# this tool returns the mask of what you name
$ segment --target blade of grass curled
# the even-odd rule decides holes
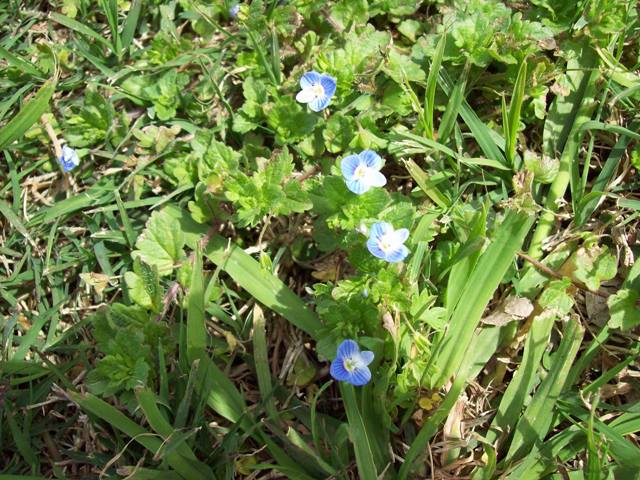
[[[578,161],[578,151],[582,143],[583,135],[582,127],[590,120],[594,107],[593,101],[596,93],[596,83],[599,77],[597,70],[598,58],[592,47],[584,44],[579,60],[569,62],[567,68],[575,89],[568,97],[556,97],[555,112],[562,111],[548,117],[549,127],[545,122],[545,154],[554,156],[554,142],[556,147],[564,146],[560,160],[559,172],[551,185],[544,204],[545,209],[533,234],[528,254],[535,259],[542,258],[542,244],[549,235],[555,223],[555,213],[558,209],[558,200],[564,196],[570,182],[573,164]],[[549,138],[554,134],[556,138]],[[566,135],[566,144],[563,143]]]
[[[516,152],[518,131],[520,123],[521,109],[525,91],[525,84],[527,77],[527,62],[525,58],[522,62],[519,68],[514,89],[506,119],[503,125],[506,143],[506,156],[508,164],[516,170],[520,167],[516,164]],[[503,112],[505,112],[504,105]]]
[[[439,207],[444,210],[448,209],[450,205],[450,201],[430,179],[427,173],[419,167],[417,163],[411,159],[404,162],[407,169],[422,191]]]
[[[427,79],[427,84],[425,92],[424,105],[424,115],[425,135],[432,140],[434,139],[434,121],[435,99],[436,89],[443,57],[444,53],[444,49],[446,42],[446,35],[443,33],[438,43],[432,60]]]
[[[196,248],[188,300],[187,325],[187,356],[190,362],[202,357],[206,350],[207,344],[207,338],[205,322],[204,283],[202,257],[202,252],[199,243]]]
[[[121,36],[121,56],[128,49],[132,42],[138,23],[142,7],[142,0],[133,0],[123,26]]]
[[[262,398],[265,403],[265,408],[271,422],[277,423],[278,419],[278,414],[273,397],[273,388],[271,380],[271,374],[269,366],[264,313],[257,303],[253,309],[253,332],[254,362],[260,393]]]
[[[373,452],[363,419],[358,408],[355,391],[352,385],[341,383],[340,388],[351,432],[350,436],[353,443],[359,475],[361,479],[377,479],[378,476],[374,459]]]
[[[505,459],[505,463],[518,461],[531,451],[535,445],[543,440],[553,422],[553,411],[559,396],[565,386],[565,382],[583,338],[584,328],[572,319],[568,323],[565,329],[563,338],[558,349],[552,358],[552,363],[549,371],[516,426],[510,447]]]
[[[17,55],[15,55],[4,48],[0,47],[0,58],[2,58],[10,65],[11,65],[25,73],[42,80],[43,73],[35,67],[32,63],[28,62]]]
[[[21,109],[11,120],[0,129],[0,150],[4,148],[14,141],[22,136],[32,125],[36,123],[44,112],[48,109],[50,100],[55,91],[57,79],[53,78],[44,83],[37,92]]]
[[[623,155],[625,153],[630,140],[629,136],[623,135],[618,140],[612,150],[611,150],[607,159],[591,187],[591,192],[605,192],[616,172]],[[578,227],[583,225],[591,216],[598,206],[600,199],[604,194],[596,196],[592,193],[584,196],[580,202],[575,212],[575,222]]]
[[[462,105],[465,100],[466,83],[471,65],[467,62],[460,77],[455,85],[449,98],[449,101],[441,120],[438,130],[438,140],[443,143],[447,143],[449,137],[453,131],[456,121]]]
[[[450,378],[453,373],[458,370],[473,337],[474,332],[486,307],[522,245],[535,217],[526,211],[522,210],[510,209],[506,214],[503,222],[498,228],[493,241],[481,256],[472,272],[449,321],[449,327],[437,349],[434,355],[433,364],[440,373],[432,382],[433,387],[438,388],[444,385]]]
[[[533,324],[526,339],[522,360],[503,395],[490,428],[485,437],[490,444],[494,444],[498,439],[501,432],[510,432],[516,424],[520,417],[522,407],[533,386],[542,357],[546,349],[547,344],[556,316],[551,314],[541,314],[533,318]]]
[[[315,338],[318,333],[320,326],[319,320],[315,314],[305,306],[303,301],[284,284],[279,278],[262,268],[258,262],[236,245],[229,245],[228,241],[220,236],[216,236],[211,239],[204,252],[205,256],[224,270],[245,290],[261,303],[281,315],[294,325]]]

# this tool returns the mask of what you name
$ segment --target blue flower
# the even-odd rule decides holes
[[[229,14],[231,18],[236,18],[239,12],[240,8],[240,4],[236,4],[229,8]]]
[[[67,173],[72,170],[79,165],[80,161],[76,151],[65,144],[62,148],[62,156],[58,158],[58,160],[63,169],[64,172]]]
[[[405,228],[395,230],[391,224],[384,222],[378,222],[373,225],[370,230],[370,235],[367,243],[367,247],[370,253],[379,258],[391,263],[399,262],[405,259],[410,252],[404,244],[409,235],[409,231]]]
[[[328,75],[319,73],[314,71],[311,71],[304,74],[300,80],[301,91],[296,96],[296,100],[301,103],[309,104],[312,111],[318,112],[327,107],[336,90],[336,79]]]
[[[341,162],[341,169],[348,189],[353,192],[359,195],[364,193],[372,187],[381,187],[385,185],[387,181],[385,177],[380,171],[382,167],[382,159],[378,154],[370,150],[365,150],[357,155],[350,155],[344,158]]]
[[[370,351],[363,351],[361,352],[356,342],[352,340],[345,340],[339,346],[337,350],[337,355],[331,364],[330,369],[330,373],[333,378],[338,381],[344,381],[356,386],[361,386],[367,384],[371,378],[371,373],[368,366],[374,359],[374,353]]]

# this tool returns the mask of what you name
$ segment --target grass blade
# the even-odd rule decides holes
[[[95,40],[99,43],[111,50],[113,45],[102,35],[82,23],[71,18],[53,11],[49,17],[56,22],[70,29],[82,34]]]
[[[149,432],[135,422],[127,417],[114,407],[91,394],[80,394],[73,392],[67,392],[70,398],[79,405],[82,409],[106,422],[110,426],[119,430],[133,439],[155,455],[162,447],[163,443],[156,435]],[[166,458],[168,464],[185,479],[203,479],[212,478],[205,476],[189,461],[174,451],[167,453]]]
[[[142,7],[142,0],[133,0],[123,26],[121,36],[121,56],[129,48],[133,40],[138,23]]]
[[[492,243],[480,257],[460,298],[473,299],[473,301],[459,301],[454,310],[449,323],[449,327],[441,343],[434,354],[434,364],[439,374],[434,378],[432,385],[436,388],[442,387],[459,367],[472,339],[474,331],[480,320],[482,314],[507,270],[512,263],[526,236],[534,220],[533,216],[526,211],[508,210],[503,221],[498,230]]]
[[[265,403],[265,408],[271,421],[275,423],[278,418],[278,413],[273,400],[273,387],[271,381],[271,372],[269,366],[264,313],[258,304],[253,307],[253,334],[254,356],[254,364],[258,380],[258,385],[262,398]]]
[[[351,439],[354,445],[357,467],[361,479],[374,479],[378,478],[373,453],[363,419],[358,408],[355,391],[352,385],[341,383],[340,387],[351,432]]]
[[[575,358],[583,338],[584,330],[575,320],[570,320],[565,330],[563,338],[557,351],[552,358],[552,364],[550,370],[533,397],[531,402],[518,422],[514,431],[513,439],[504,462],[517,461],[530,452],[546,435],[553,421],[553,410],[560,394],[564,389],[567,376]]]
[[[521,109],[523,101],[527,76],[527,63],[525,58],[522,62],[519,68],[514,89],[509,108],[507,118],[507,123],[503,124],[506,142],[506,157],[508,164],[518,170],[518,165],[516,165],[516,154],[517,140],[520,123]]]
[[[207,337],[205,321],[204,284],[202,258],[202,252],[198,243],[196,246],[195,259],[193,266],[188,302],[187,333],[187,356],[190,362],[200,358],[204,355],[207,345]]]
[[[23,135],[31,126],[37,122],[42,114],[46,112],[49,106],[49,102],[55,90],[56,84],[56,79],[50,79],[42,85],[38,91],[21,109],[11,120],[0,129],[0,149],[4,148]]]
[[[432,140],[434,139],[434,121],[435,99],[436,89],[445,48],[447,35],[443,33],[438,43],[433,57],[431,63],[427,80],[427,84],[425,92],[424,107],[424,113],[425,135]]]
[[[579,59],[569,61],[567,68],[573,87],[573,91],[568,97],[556,97],[555,105],[547,120],[543,137],[546,138],[544,148],[548,156],[555,156],[555,149],[563,147],[559,171],[550,188],[544,204],[545,210],[541,216],[537,227],[533,235],[528,254],[535,259],[543,257],[542,244],[549,235],[555,223],[555,213],[558,209],[558,200],[563,197],[569,185],[573,165],[577,160],[577,154],[582,142],[582,126],[589,121],[594,107],[593,100],[595,96],[596,84],[599,77],[597,70],[597,55],[591,46],[584,44]]]

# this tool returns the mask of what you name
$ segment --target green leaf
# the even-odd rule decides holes
[[[392,49],[389,53],[388,60],[384,70],[395,82],[401,85],[407,81],[419,82],[425,80],[426,75],[423,69],[408,56],[400,53],[396,49]]]
[[[281,145],[301,141],[312,132],[318,119],[317,115],[310,114],[293,98],[289,96],[278,97],[276,104],[272,107],[267,116],[267,124],[276,132],[276,142]]]
[[[567,279],[551,281],[540,296],[538,300],[539,305],[545,309],[554,312],[559,318],[569,313],[574,304],[574,298],[567,293],[567,289],[571,287],[571,281]]]
[[[350,430],[350,438],[354,445],[357,466],[359,475],[361,479],[374,479],[378,478],[376,467],[372,450],[371,441],[368,437],[363,418],[358,408],[355,391],[352,385],[341,383],[340,387],[349,424]]]
[[[617,268],[617,260],[615,256],[609,253],[607,245],[602,247],[596,245],[589,247],[579,249],[575,258],[576,269],[574,273],[574,277],[586,284],[590,290],[595,291],[599,289],[602,281],[609,280],[616,276]]]
[[[137,423],[127,417],[117,409],[111,405],[90,394],[80,394],[73,392],[67,392],[70,398],[75,402],[84,410],[94,416],[103,420],[111,427],[121,431],[143,446],[154,455],[160,451],[163,445],[163,441],[156,436],[147,431]],[[174,450],[167,453],[166,460],[169,465],[184,478],[197,480],[211,478],[211,476],[204,474],[200,469],[201,464],[194,465],[194,463],[184,457]]]
[[[355,133],[355,122],[351,117],[345,116],[332,116],[329,120],[322,134],[324,139],[327,150],[332,153],[338,153],[347,149],[352,141]]]
[[[205,312],[204,283],[202,253],[200,245],[196,243],[195,259],[192,271],[192,275],[188,301],[187,332],[187,355],[190,361],[193,362],[201,358],[205,354],[208,341],[205,322]]]
[[[42,85],[38,91],[21,109],[11,120],[0,129],[0,150],[4,148],[19,138],[34,124],[40,119],[41,115],[48,110],[49,102],[56,88],[56,79],[50,79]]]
[[[136,242],[136,249],[132,253],[132,257],[139,258],[146,263],[157,267],[160,276],[164,276],[168,275],[172,272],[174,267],[183,256],[183,247],[185,242],[185,238],[178,221],[163,210],[154,212],[148,221],[145,229]]]
[[[449,328],[443,340],[434,354],[434,364],[439,370],[437,377],[433,379],[432,383],[436,388],[445,384],[460,365],[469,344],[473,337],[473,333],[486,307],[513,261],[518,250],[521,246],[535,218],[525,211],[508,210],[502,224],[498,227],[493,241],[480,257],[470,276],[450,319]],[[462,299],[474,299],[470,301]]]
[[[637,290],[629,289],[621,289],[615,294],[609,297],[607,301],[611,317],[609,323],[610,328],[618,328],[624,331],[629,330],[640,324],[640,312],[639,303],[640,295]]]
[[[527,408],[516,426],[511,444],[505,460],[509,462],[517,461],[530,453],[533,448],[541,442],[547,434],[553,423],[553,411],[560,394],[564,390],[566,378],[580,347],[585,330],[574,320],[570,320],[564,330],[562,340],[558,349],[552,357],[552,362],[549,372],[540,385]]]
[[[159,276],[157,266],[152,266],[142,262],[140,258],[134,259],[134,272],[129,271],[125,273],[125,280],[129,289],[129,294],[131,298],[135,303],[156,313],[160,313],[162,309],[162,303],[163,293],[159,281]]]

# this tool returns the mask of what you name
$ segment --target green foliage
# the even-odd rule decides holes
[[[238,223],[242,226],[257,224],[265,215],[288,215],[295,212],[300,213],[309,209],[311,205],[299,181],[290,177],[294,169],[293,159],[286,147],[272,159],[260,162],[258,169],[251,177],[240,172],[229,179],[225,186],[225,196],[236,206]]]
[[[640,323],[637,221],[638,114],[637,4],[629,0],[435,1],[392,0],[254,1],[218,1],[64,0],[51,12],[16,2],[0,6],[0,165],[0,478],[23,476],[193,479],[274,476],[299,480],[365,478],[400,480],[438,476],[437,469],[475,480],[499,477],[519,479],[628,476],[639,468],[633,436],[640,432],[633,375],[639,350],[632,332]],[[345,338],[374,353],[369,384],[355,388],[332,379],[329,363]],[[341,161],[368,148],[379,154],[386,183],[359,195],[348,189]],[[377,221],[408,229],[408,257],[394,264],[375,257],[366,244]],[[320,113],[296,101],[302,75],[311,69],[337,78],[336,93]],[[60,144],[81,149],[82,167],[63,172],[55,166]],[[448,445],[441,455],[429,456],[436,442]],[[475,434],[461,427],[472,422]]]
[[[616,275],[617,269],[617,261],[614,255],[608,252],[607,246],[594,245],[579,250],[576,256],[576,269],[574,274],[575,278],[585,283],[590,290],[598,290],[602,281],[610,280]]]
[[[148,221],[145,229],[136,241],[136,249],[132,253],[133,258],[138,258],[148,265],[156,267],[159,275],[164,276],[171,274],[174,268],[184,255],[183,248],[185,241],[185,237],[178,222],[164,211],[159,211],[152,214]]]
[[[83,105],[76,108],[77,113],[69,116],[66,121],[65,136],[71,146],[76,147],[82,147],[93,146],[105,141],[108,135],[111,135],[112,144],[117,144],[122,138],[122,128],[126,128],[128,121],[126,116],[119,118],[110,102],[95,91],[88,90],[85,95]],[[125,123],[119,127],[116,123],[124,120]]]
[[[636,290],[626,289],[622,289],[610,297],[607,302],[611,316],[609,324],[612,328],[618,328],[622,330],[629,330],[640,324],[640,310],[638,303],[640,296]]]
[[[160,344],[170,348],[170,341],[167,335],[168,330],[165,324],[157,322],[151,314],[139,307],[115,304],[92,317],[93,334],[99,351],[103,356],[96,364],[96,368],[90,372],[88,382],[91,389],[95,394],[109,396],[122,392],[132,392],[135,388],[146,385],[154,378],[155,352]]]

